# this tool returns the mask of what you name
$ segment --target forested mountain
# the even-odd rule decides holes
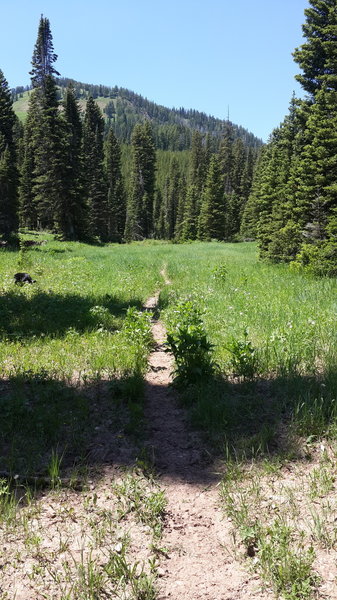
[[[86,101],[90,96],[94,99],[102,111],[108,129],[112,123],[117,137],[121,142],[130,143],[134,125],[139,122],[150,120],[152,127],[156,148],[166,150],[184,150],[190,148],[193,130],[197,130],[204,134],[211,134],[214,151],[218,149],[227,122],[192,109],[170,109],[150,101],[138,94],[124,88],[103,86],[83,83],[67,78],[55,78],[57,86],[59,100],[63,99],[69,86],[73,88],[76,98],[79,102],[79,106],[84,110]],[[27,115],[29,95],[32,88],[20,86],[12,90],[13,108],[20,118],[25,119]],[[231,123],[233,139],[241,138],[246,146],[257,148],[262,147],[262,141],[241,126]]]
[[[299,267],[303,267],[317,274],[337,275],[337,43],[337,0],[310,0],[310,8],[305,10],[306,22],[303,26],[303,33],[307,41],[294,51],[294,59],[303,71],[296,77],[308,95],[303,101],[292,97],[289,112],[280,127],[272,133],[269,143],[263,150],[256,168],[250,196],[245,208],[241,228],[242,236],[258,238],[261,256],[276,261],[292,262]]]
[[[4,243],[15,235],[19,223],[21,227],[53,230],[60,238],[104,242],[156,238],[180,241],[198,239],[232,239],[238,235],[242,214],[250,191],[255,161],[262,143],[252,134],[231,122],[213,118],[194,110],[170,109],[155,104],[130,91],[117,87],[95,86],[61,78],[54,65],[56,61],[49,20],[41,16],[33,54],[30,89],[18,88],[11,93],[4,77],[0,93],[0,167],[0,180],[2,195],[0,206],[0,234]]]

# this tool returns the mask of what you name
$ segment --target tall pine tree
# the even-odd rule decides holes
[[[155,186],[156,155],[153,134],[150,123],[146,122],[141,124],[136,124],[134,128],[131,141],[132,145],[132,171],[131,190],[128,203],[125,231],[125,238],[129,241],[150,237],[153,233],[153,213]]]
[[[11,93],[6,80],[2,71],[0,69],[0,236],[5,241],[10,241],[16,234],[18,227],[18,218],[17,214],[18,206],[18,181],[17,158],[16,146],[14,136],[14,130],[16,122],[16,118],[12,106]]]
[[[124,233],[126,217],[126,197],[121,170],[121,147],[111,126],[108,135],[106,145],[106,168],[108,191],[108,238],[113,241],[121,241]]]
[[[91,95],[87,102],[84,120],[83,137],[84,171],[85,175],[84,179],[87,201],[89,209],[89,234],[93,237],[101,238],[104,241],[108,240],[108,215],[107,186],[104,169],[104,150],[103,146],[104,128],[104,121],[100,110]]]

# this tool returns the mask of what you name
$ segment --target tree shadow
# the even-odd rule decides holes
[[[219,378],[191,387],[182,394],[179,403],[172,386],[147,384],[146,396],[149,392],[159,401],[156,412],[144,410],[144,381],[140,374],[130,374],[123,378],[99,379],[78,384],[56,380],[44,374],[28,373],[0,381],[0,477],[6,477],[20,485],[33,484],[52,487],[54,470],[60,478],[82,480],[90,472],[90,478],[100,478],[106,467],[131,467],[140,455],[144,464],[151,465],[166,477],[190,483],[207,485],[222,478],[218,468],[219,458],[227,460],[245,461],[270,459],[305,460],[301,445],[295,443],[296,436],[311,436],[316,439],[325,435],[332,425],[337,431],[337,412],[332,391],[336,389],[337,369],[333,369],[325,379],[328,384],[322,397],[322,380],[302,376],[292,376],[246,382],[228,381]],[[189,426],[189,414],[193,427]]]
[[[51,484],[53,468],[57,467],[58,474],[63,478],[75,473],[80,477],[90,468],[94,468],[109,464],[126,466],[134,463],[137,452],[137,445],[135,439],[140,422],[136,417],[132,405],[132,398],[139,383],[135,379],[135,375],[128,376],[123,379],[97,380],[75,384],[57,380],[43,373],[26,373],[0,381],[0,477],[5,476],[22,484],[34,482],[48,488]]]
[[[113,317],[122,317],[129,306],[135,306],[140,310],[142,306],[142,298],[134,298],[128,302],[122,301],[116,296],[108,294],[101,296],[82,296],[74,294],[66,294],[39,292],[29,297],[19,291],[13,290],[0,294],[0,335],[21,339],[41,334],[55,336],[62,336],[70,327],[75,329],[79,332],[95,329],[99,324],[96,316],[90,310],[95,306],[100,305],[107,309]]]
[[[228,459],[243,461],[254,459],[276,458],[294,460],[303,460],[307,454],[303,451],[303,437],[314,440],[329,434],[332,428],[337,426],[337,411],[335,397],[337,386],[337,368],[334,367],[320,377],[292,374],[271,378],[257,378],[251,381],[231,380],[216,376],[207,382],[192,386],[181,394],[181,400],[184,406],[188,407],[192,426],[203,431],[215,453],[219,452]]]

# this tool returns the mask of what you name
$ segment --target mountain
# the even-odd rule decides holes
[[[150,120],[152,125],[157,149],[178,151],[190,149],[193,130],[197,130],[204,134],[210,134],[211,144],[214,150],[218,150],[220,142],[225,126],[228,122],[192,109],[176,108],[171,109],[157,104],[127,89],[116,86],[112,87],[82,83],[68,78],[58,78],[57,81],[61,100],[68,85],[72,84],[81,107],[84,109],[86,100],[90,95],[94,98],[104,115],[108,129],[113,122],[115,133],[121,142],[129,142],[134,125],[139,121]],[[20,120],[24,121],[27,113],[30,89],[21,86],[11,90],[14,102],[13,107]],[[245,146],[256,148],[262,147],[263,142],[252,133],[238,125],[230,123],[233,139],[241,138]]]

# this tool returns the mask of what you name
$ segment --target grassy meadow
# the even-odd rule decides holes
[[[144,438],[143,379],[152,342],[149,313],[140,311],[146,299],[160,289],[159,310],[177,354],[176,384],[181,401],[189,408],[192,424],[204,432],[211,454],[225,459],[225,474],[221,489],[222,508],[233,524],[233,552],[242,552],[276,596],[290,600],[313,598],[326,574],[320,572],[319,557],[331,570],[328,554],[336,545],[337,502],[335,493],[337,445],[337,375],[336,280],[310,278],[283,265],[270,265],[257,261],[255,244],[192,243],[183,245],[154,242],[99,246],[54,241],[50,234],[27,233],[22,237],[45,243],[20,251],[0,250],[0,478],[0,510],[3,518],[13,518],[13,500],[6,482],[11,480],[25,486],[45,477],[53,488],[105,460],[88,450],[100,446],[102,435],[114,433],[122,445],[130,440],[141,450]],[[131,582],[127,564],[114,555],[116,576]],[[13,274],[25,270],[37,281],[33,284],[14,285]],[[146,597],[134,592],[133,598],[156,598],[152,588]],[[127,499],[135,506],[134,492],[127,491]],[[100,597],[83,594],[63,598]],[[131,488],[141,493],[133,480]],[[160,515],[165,503],[161,497]],[[146,464],[146,455],[139,462]]]

